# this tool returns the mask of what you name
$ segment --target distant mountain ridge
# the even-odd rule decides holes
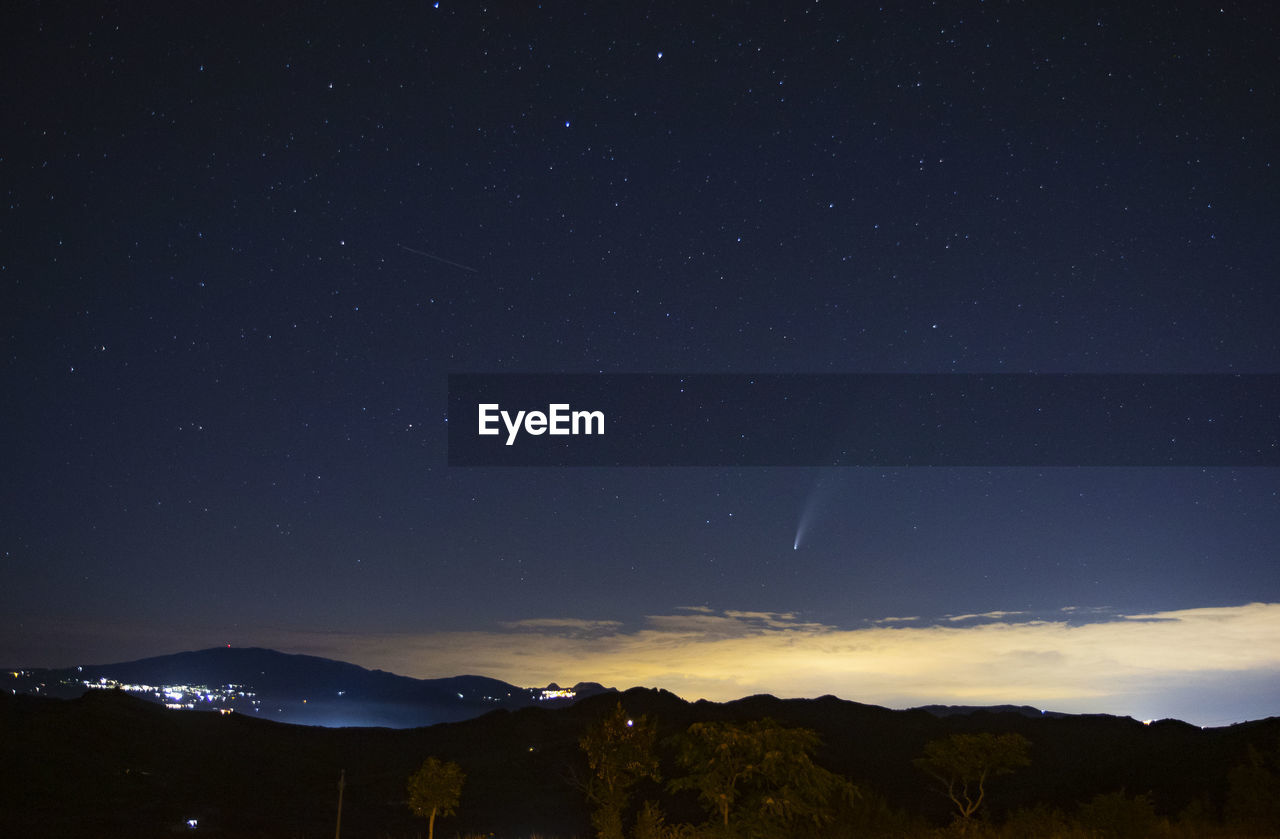
[[[1062,712],[1050,711],[1029,706],[1008,704],[989,706],[950,705],[932,704],[923,706],[918,706],[909,710],[921,710],[940,717],[974,714],[978,712],[1015,714],[1030,717],[1060,717],[1071,716]]]
[[[17,692],[71,699],[93,689],[117,689],[176,708],[245,713],[284,722],[312,725],[408,728],[469,719],[497,709],[514,710],[530,706],[561,707],[586,696],[614,691],[594,683],[581,683],[566,691],[553,684],[545,688],[522,688],[493,678],[471,675],[434,679],[418,679],[315,656],[285,653],[263,648],[220,647],[102,665],[86,665],[73,668],[7,671],[7,686]]]
[[[91,689],[119,686],[138,696],[173,707],[239,712],[287,723],[333,727],[375,727],[408,728],[467,720],[498,709],[513,710],[529,707],[563,707],[589,696],[618,691],[593,682],[581,682],[566,690],[553,681],[544,688],[524,688],[490,677],[468,675],[431,679],[419,679],[326,658],[256,647],[218,647],[116,663],[67,668],[6,671],[6,686],[16,692],[72,699]],[[1035,717],[1063,717],[1071,715],[1023,705],[965,706],[934,704],[912,708],[937,717],[966,716],[983,712]],[[144,686],[155,690],[127,690]]]

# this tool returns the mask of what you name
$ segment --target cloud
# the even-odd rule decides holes
[[[802,622],[792,613],[729,610],[719,614],[699,610],[697,614],[677,615],[656,615],[645,618],[649,630],[694,637],[704,640],[715,638],[721,639],[764,636],[778,631],[797,632],[817,632],[833,629],[821,624]]]
[[[847,699],[899,708],[928,704],[1027,704],[1050,710],[1130,715],[1139,718],[1175,717],[1196,723],[1216,725],[1280,714],[1280,602],[1123,615],[1083,608],[1054,611],[1046,620],[1018,612],[991,612],[964,620],[946,618],[930,624],[917,619],[889,618],[852,629],[806,621],[790,612],[715,610],[697,606],[647,618],[637,627],[612,621],[564,617],[515,621],[490,631],[374,635],[288,631],[243,638],[216,636],[230,642],[326,656],[416,677],[480,674],[527,686],[595,681],[622,688],[639,685],[662,687],[688,699],[725,701],[760,692],[795,698],[834,694]],[[173,637],[174,644],[190,641],[190,648],[209,645],[193,638]]]
[[[679,614],[650,616],[640,627],[625,629],[615,622],[559,618],[514,622],[508,631],[446,633],[378,638],[354,636],[292,637],[296,651],[321,653],[424,678],[476,672],[524,685],[596,681],[625,688],[636,685],[660,686],[689,699],[727,700],[760,692],[793,697],[829,694],[897,708],[925,704],[1029,704],[1053,710],[1126,714],[1138,717],[1169,716],[1215,724],[1276,713],[1275,703],[1265,696],[1280,679],[1280,603],[1237,605],[1106,617],[1078,624],[1080,609],[1051,620],[1033,619],[1018,611],[946,618],[934,625],[894,625],[900,618],[850,630],[802,620],[791,612],[681,610]],[[1257,684],[1256,710],[1230,711],[1203,706],[1214,695],[1237,706],[1248,697],[1231,697],[1234,682]],[[1194,684],[1197,698],[1178,703],[1180,692]]]
[[[575,636],[595,636],[614,633],[622,626],[621,622],[608,620],[588,620],[572,618],[541,618],[504,622],[499,625],[510,629],[534,631],[544,631]]]
[[[994,620],[999,621],[1007,618],[1018,617],[1028,613],[1020,611],[990,611],[990,612],[961,615],[955,616],[948,616],[944,619],[950,622],[957,622],[979,620]]]

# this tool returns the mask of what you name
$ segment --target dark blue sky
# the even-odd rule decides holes
[[[642,633],[647,619],[694,606],[717,614],[768,613],[846,630],[907,616],[927,625],[974,613],[1127,615],[1280,602],[1280,480],[1275,469],[468,469],[445,466],[445,375],[458,372],[1280,372],[1276,194],[1280,107],[1273,18],[1251,4],[1127,3],[1115,8],[988,2],[928,4],[478,4],[445,2],[136,8],[22,5],[2,34],[0,310],[7,460],[0,528],[0,650],[6,663],[48,665],[111,660],[228,642],[323,650],[370,666],[389,660],[349,640],[524,629]],[[427,676],[446,664],[398,658],[396,667]],[[1277,661],[1242,668],[1275,677]]]

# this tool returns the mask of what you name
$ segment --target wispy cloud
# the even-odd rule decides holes
[[[491,631],[375,635],[286,631],[224,640],[331,657],[421,678],[480,673],[525,686],[595,681],[623,688],[638,685],[663,687],[689,699],[728,700],[759,692],[792,697],[830,695],[897,708],[933,703],[970,704],[1025,703],[1052,710],[1125,714],[1141,718],[1171,716],[1203,724],[1219,724],[1280,713],[1280,602],[1123,615],[1084,607],[1051,612],[1047,617],[1008,611],[949,617],[930,623],[917,618],[887,618],[852,629],[803,620],[796,613],[688,608],[649,617],[636,627],[614,621],[559,617],[515,621]],[[191,638],[173,638],[174,644],[209,645]]]
[[[983,613],[978,613],[952,616],[948,616],[944,619],[950,622],[963,622],[979,620],[988,620],[999,621],[1011,618],[1020,617],[1028,613],[1020,611],[991,611]]]
[[[1011,611],[952,617],[933,625],[894,626],[895,619],[851,630],[802,620],[792,613],[688,609],[679,614],[651,616],[637,628],[625,628],[615,622],[563,619],[516,622],[509,631],[443,633],[418,636],[292,636],[294,648],[422,677],[474,672],[526,685],[587,680],[623,687],[642,685],[663,687],[689,699],[727,700],[763,691],[786,697],[829,694],[898,708],[931,703],[975,704],[1024,703],[1055,710],[1177,717],[1207,724],[1280,713],[1280,705],[1266,696],[1280,680],[1280,602],[1243,605],[1111,616],[1080,624],[1080,609],[1046,621]],[[1232,684],[1262,684],[1255,709],[1234,710],[1244,699]],[[1218,691],[1236,704],[1207,707]]]
[[[576,636],[596,636],[615,632],[622,626],[621,622],[606,620],[588,620],[572,618],[543,618],[504,622],[499,625],[514,630],[539,631]]]

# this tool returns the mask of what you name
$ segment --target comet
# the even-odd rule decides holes
[[[793,551],[798,551],[815,519],[830,509],[836,497],[840,482],[844,479],[842,473],[837,469],[827,469],[819,472],[798,519],[793,545]]]
[[[798,523],[793,544],[793,551],[798,551],[799,547],[805,536],[813,513],[813,504],[808,504],[802,513]]]

